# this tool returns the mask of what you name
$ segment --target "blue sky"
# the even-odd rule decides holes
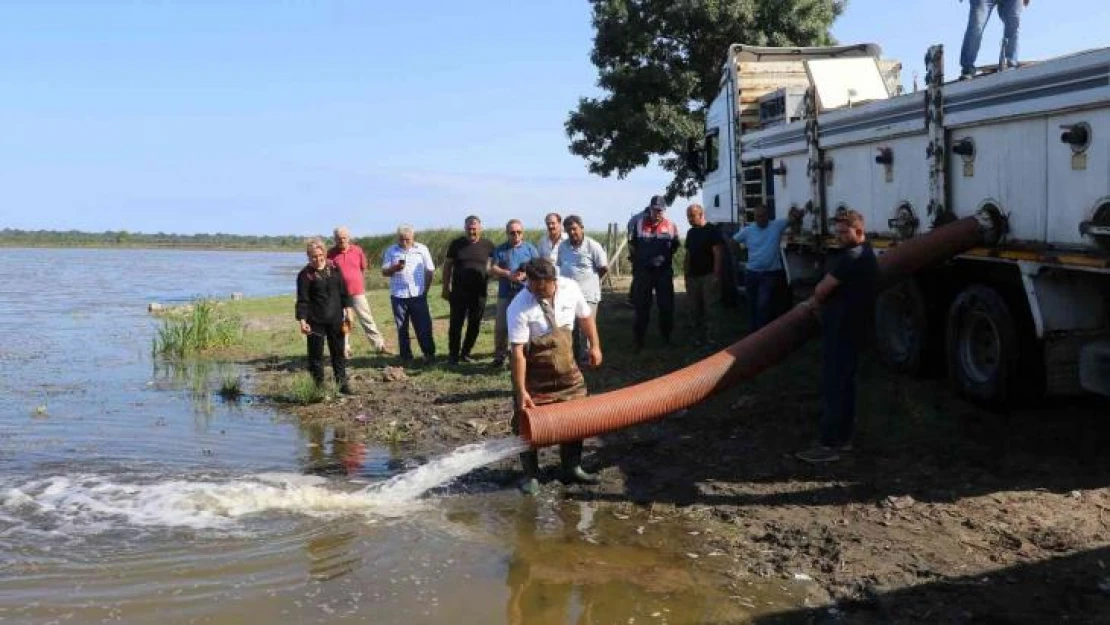
[[[572,0],[379,2],[362,0],[296,0],[2,1],[0,11],[0,228],[304,234],[324,232],[343,222],[357,234],[388,232],[403,220],[419,227],[460,226],[463,215],[476,212],[492,229],[517,216],[536,229],[549,209],[581,214],[591,229],[624,219],[664,186],[668,176],[652,167],[622,180],[589,176],[584,161],[569,154],[562,123],[580,95],[595,94],[595,70],[588,60],[592,36],[588,2]],[[968,6],[954,0],[853,0],[833,32],[843,42],[872,41],[905,64],[904,82],[910,82],[929,43],[945,43],[949,72],[954,72]],[[1101,2],[1033,0],[1022,23],[1022,59],[1036,59],[1104,45],[1110,19]],[[981,61],[997,53],[1000,28],[995,18],[986,36]]]

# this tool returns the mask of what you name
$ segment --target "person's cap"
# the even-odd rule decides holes
[[[666,210],[667,206],[663,196],[656,195],[652,196],[649,202],[648,207],[650,209]]]

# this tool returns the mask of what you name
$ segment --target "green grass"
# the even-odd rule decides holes
[[[164,357],[180,358],[201,353],[214,348],[231,346],[241,341],[243,334],[241,318],[213,300],[201,299],[180,310],[172,310],[162,318],[162,323],[153,342],[153,352]]]
[[[304,372],[299,372],[286,376],[280,376],[272,381],[264,388],[259,390],[261,394],[279,402],[304,405],[314,404],[324,401],[329,395],[329,385],[317,386],[308,373]]]
[[[222,377],[218,393],[224,400],[235,400],[239,398],[243,395],[243,387],[241,378],[237,375],[228,373]]]

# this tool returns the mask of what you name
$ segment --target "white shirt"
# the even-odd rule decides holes
[[[557,243],[552,243],[549,235],[545,232],[540,241],[538,247],[541,256],[550,260],[553,264],[557,264],[557,253],[559,245],[568,238],[567,233],[563,230]]]
[[[580,287],[587,302],[598,303],[601,298],[600,279],[598,273],[601,269],[606,268],[608,262],[607,255],[603,247],[590,237],[584,237],[582,244],[575,248],[568,239],[559,245],[557,255],[557,265],[561,275],[577,282]]]
[[[533,338],[544,336],[552,331],[536,297],[528,289],[516,294],[507,311],[509,341],[514,344],[526,344]],[[560,327],[572,328],[576,318],[586,318],[591,316],[592,309],[585,299],[579,286],[572,280],[559,276],[557,280],[553,303],[555,322]]]
[[[419,297],[424,293],[426,272],[434,272],[435,268],[429,249],[423,243],[415,242],[407,251],[396,244],[389,247],[383,254],[382,270],[388,268],[404,257],[405,266],[399,271],[390,276],[390,293],[392,297],[403,298]]]

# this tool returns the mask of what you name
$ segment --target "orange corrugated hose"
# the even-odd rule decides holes
[[[521,422],[521,437],[535,447],[579,440],[657,419],[700,402],[779,363],[819,331],[817,320],[807,307],[795,307],[771,323],[712,356],[666,375],[631,386],[572,401],[545,405],[523,411]],[[878,261],[880,288],[887,286],[927,266],[947,260],[981,243],[985,235],[983,222],[977,217],[968,217],[937,228],[925,235],[904,241],[881,255]]]

